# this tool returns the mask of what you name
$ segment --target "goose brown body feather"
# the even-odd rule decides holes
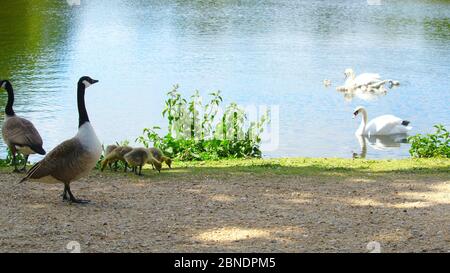
[[[43,141],[38,131],[31,122],[23,118],[16,116],[7,117],[2,127],[2,135],[5,142],[10,149],[17,147],[21,150],[20,148],[29,147],[30,151],[23,149],[22,153],[27,154],[36,153],[44,155],[45,151],[42,146],[43,145]]]
[[[53,182],[53,180],[59,181],[65,183],[69,183],[86,175],[90,172],[95,165],[98,159],[98,156],[84,148],[80,140],[76,138],[71,138],[71,139],[64,141],[50,152],[40,161],[33,166],[28,172],[26,176],[23,180],[32,179],[43,179],[43,182]]]

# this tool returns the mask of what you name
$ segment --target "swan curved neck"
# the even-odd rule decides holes
[[[358,134],[361,135],[365,134],[365,131],[368,117],[367,112],[365,109],[361,109],[360,111],[362,115],[362,117],[360,125],[357,131]]]
[[[11,84],[12,83],[7,82],[5,86],[5,88],[8,94],[8,99],[7,104],[5,108],[5,114],[8,116],[14,116],[15,114],[14,109],[13,111],[14,95],[13,88]]]
[[[77,101],[79,116],[79,129],[84,123],[89,122],[89,119],[85,104],[85,89],[86,89],[85,85],[81,82],[78,83],[77,94]]]

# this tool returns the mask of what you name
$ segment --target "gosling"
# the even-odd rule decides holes
[[[156,169],[160,174],[162,167],[162,162],[157,160],[157,159],[153,157],[150,151],[149,152],[149,160],[148,158],[147,163],[152,165],[153,169]]]
[[[150,162],[157,165],[161,166],[161,163],[155,159],[153,157],[148,149],[144,148],[133,148],[131,151],[126,154],[125,154],[124,158],[129,166],[131,166],[133,170],[136,175],[142,175],[142,167],[146,164]]]
[[[115,163],[118,161],[123,161],[125,165],[124,172],[127,172],[128,166],[128,164],[124,157],[126,153],[127,154],[134,149],[128,146],[118,146],[118,147],[113,150],[113,151],[106,155],[102,163],[101,171],[103,171],[108,163]]]
[[[171,168],[172,160],[172,159],[164,155],[160,149],[156,148],[152,147],[154,148],[149,148],[149,150],[152,155],[156,160],[160,162],[160,163],[165,162],[168,167]],[[155,166],[152,164],[153,169],[155,169]]]
[[[109,155],[112,151],[118,147],[118,145],[112,144],[113,145],[108,145],[105,150],[105,154],[104,155],[105,157]],[[119,161],[115,161],[114,164],[114,170],[117,170],[117,162]],[[109,162],[108,164],[111,171],[112,171],[112,166],[113,162]]]

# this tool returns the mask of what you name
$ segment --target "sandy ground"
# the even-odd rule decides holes
[[[90,177],[73,183],[72,188],[75,196],[92,200],[92,204],[80,205],[63,202],[61,198],[62,186],[32,183],[16,184],[21,175],[7,173],[5,169],[0,174],[0,252],[69,252],[66,248],[69,241],[78,241],[82,252],[368,252],[367,244],[372,241],[380,242],[381,252],[450,252],[450,178],[448,174],[429,177],[425,175],[387,174],[382,176],[348,177],[304,177],[297,175],[254,175],[250,173],[172,175],[167,173],[158,174],[148,171],[142,179],[130,175],[93,172]]]

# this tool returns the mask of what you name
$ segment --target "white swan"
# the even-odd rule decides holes
[[[359,127],[355,133],[357,135],[369,135],[367,136],[376,135],[383,135],[404,134],[413,128],[408,126],[410,122],[397,117],[392,115],[386,115],[380,116],[374,119],[367,123],[368,116],[366,111],[364,107],[359,106],[355,109],[354,114],[354,118],[360,113],[363,115],[361,123]]]
[[[346,81],[345,82],[345,86],[348,88],[352,88],[350,87],[356,88],[362,86],[366,86],[371,84],[378,83],[382,81],[380,75],[376,73],[364,73],[357,76],[356,76],[352,68],[347,68],[344,72],[345,77]]]

